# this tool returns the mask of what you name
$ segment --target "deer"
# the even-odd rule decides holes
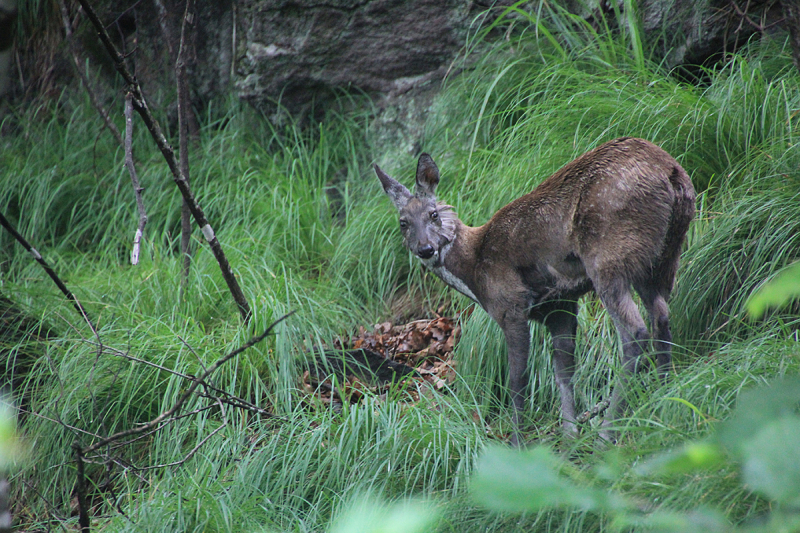
[[[414,194],[375,164],[374,169],[385,192],[397,210],[404,246],[446,284],[476,302],[500,326],[507,344],[508,387],[513,402],[511,445],[520,446],[520,414],[524,411],[530,343],[530,320],[543,324],[551,336],[553,369],[560,397],[560,421],[565,435],[578,435],[573,383],[579,297],[593,290],[597,294],[616,328],[622,347],[622,361],[599,435],[603,440],[617,442],[612,424],[627,408],[626,389],[631,378],[655,361],[659,377],[665,381],[671,368],[671,337],[668,302],[675,282],[682,246],[695,212],[695,192],[689,175],[667,151],[644,139],[624,137],[604,143],[562,167],[533,190],[501,208],[483,226],[471,227],[462,223],[451,206],[436,200],[436,190],[441,175],[429,153],[419,155]],[[634,299],[632,289],[636,291],[650,318],[650,332]],[[652,343],[652,355],[645,356]]]

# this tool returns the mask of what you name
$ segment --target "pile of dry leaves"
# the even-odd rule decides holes
[[[447,383],[451,383],[455,379],[452,354],[462,331],[455,318],[441,316],[430,320],[416,320],[406,324],[394,325],[390,322],[377,324],[371,332],[362,327],[357,334],[346,342],[337,341],[334,345],[336,349],[346,351],[362,351],[372,357],[385,359],[397,363],[397,367],[407,366],[412,374],[402,379],[407,380],[427,381],[437,389],[441,389]],[[306,371],[303,376],[303,388],[324,403],[358,403],[367,392],[381,396],[386,393],[391,383],[376,384],[369,383],[361,377],[348,372],[343,380],[334,380],[329,376],[321,379],[312,372]],[[417,387],[408,387],[409,401],[418,400]]]

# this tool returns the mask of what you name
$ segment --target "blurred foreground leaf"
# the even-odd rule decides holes
[[[637,475],[647,475],[656,474],[669,475],[690,473],[699,470],[714,468],[723,462],[725,456],[721,447],[713,442],[689,442],[679,449],[651,458],[635,469]]]
[[[622,513],[612,522],[615,529],[624,531],[631,530],[638,531],[643,530],[664,533],[675,533],[698,532],[710,533],[731,531],[728,522],[720,511],[709,509],[701,509],[688,512],[656,511],[647,515],[636,515],[632,513]]]
[[[619,509],[625,507],[624,501],[616,494],[590,488],[581,487],[559,473],[560,462],[548,448],[540,447],[520,451],[501,447],[494,447],[489,449],[479,461],[471,485],[473,497],[478,503],[494,510],[515,512],[534,511],[554,507],[568,507],[596,511]]]
[[[16,428],[16,409],[9,403],[9,399],[4,396],[0,398],[0,471],[7,472],[23,458],[24,454],[24,449],[17,435]]]
[[[743,479],[752,489],[773,500],[783,503],[793,505],[800,503],[800,418],[783,418],[771,422],[762,428],[755,436],[744,443]]]
[[[419,501],[406,501],[389,505],[373,497],[365,496],[360,498],[352,505],[338,518],[330,531],[332,533],[426,533],[434,529],[435,524],[439,518],[438,512],[429,505]]]
[[[794,299],[800,297],[800,261],[791,265],[779,273],[771,280],[762,286],[752,294],[746,303],[746,308],[749,315],[755,318],[760,318],[768,308],[784,306]]]
[[[718,432],[719,440],[742,464],[743,479],[753,490],[773,500],[786,504],[800,504],[800,396],[800,377],[780,379],[769,385],[744,392],[739,396],[739,403],[733,416],[721,425]]]

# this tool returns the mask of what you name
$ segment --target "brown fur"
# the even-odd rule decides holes
[[[576,431],[572,383],[578,297],[594,288],[614,321],[623,345],[623,374],[611,400],[612,419],[624,409],[624,390],[628,375],[639,370],[639,359],[651,337],[631,296],[632,285],[649,312],[659,371],[665,376],[671,360],[667,301],[673,286],[682,244],[695,212],[695,193],[688,175],[672,156],[648,141],[624,137],[599,146],[563,167],[534,190],[503,207],[482,227],[469,227],[460,222],[450,207],[436,202],[435,189],[439,180],[438,168],[427,153],[419,158],[415,196],[376,166],[376,173],[399,212],[405,245],[446,282],[478,302],[502,328],[508,344],[509,384],[515,402],[515,426],[524,402],[523,394],[530,346],[529,318],[544,323],[553,337],[555,375],[561,393],[563,426],[570,432]]]

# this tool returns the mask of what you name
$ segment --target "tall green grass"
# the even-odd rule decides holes
[[[234,102],[204,118],[199,144],[192,154],[191,185],[221,241],[254,312],[252,327],[242,326],[216,264],[198,235],[187,295],[180,299],[179,197],[156,150],[139,126],[135,153],[149,219],[140,265],[127,262],[137,215],[121,154],[86,102],[73,97],[10,117],[15,134],[3,140],[0,207],[60,273],[97,322],[103,350],[40,270],[16,245],[3,246],[0,290],[52,326],[58,336],[45,344],[24,386],[33,412],[21,421],[34,456],[14,477],[26,528],[46,528],[48,516],[68,516],[74,479],[70,447],[73,441],[91,442],[80,430],[108,434],[150,419],[170,405],[187,384],[167,370],[195,374],[291,309],[297,313],[277,327],[274,336],[225,365],[214,378],[215,385],[277,413],[279,420],[217,407],[180,420],[120,453],[123,460],[141,466],[174,463],[224,422],[228,424],[183,465],[139,472],[116,465],[109,485],[102,465],[89,465],[99,529],[171,531],[324,531],[335,515],[366,494],[397,500],[422,495],[441,509],[440,531],[606,531],[610,526],[603,516],[555,510],[522,517],[489,513],[469,500],[466,487],[475,459],[488,442],[505,439],[511,425],[501,330],[480,310],[463,314],[463,337],[456,351],[458,377],[444,392],[420,391],[420,403],[409,405],[402,389],[337,411],[304,394],[299,377],[312,349],[389,318],[434,311],[444,301],[460,312],[472,305],[419,268],[402,248],[394,212],[368,167],[374,156],[366,114],[333,114],[318,127],[273,129]],[[598,451],[592,423],[575,442],[563,440],[558,433],[558,396],[551,369],[548,334],[534,325],[529,397],[523,427],[529,440],[553,444],[581,470],[600,463],[617,465],[608,484],[657,508],[684,510],[701,503],[723,508],[734,523],[755,516],[769,506],[728,476],[687,477],[660,487],[626,475],[643,455],[706,435],[713,421],[726,418],[743,388],[799,369],[796,314],[775,314],[760,323],[745,320],[744,299],[771,274],[800,256],[797,139],[798,77],[781,42],[751,47],[708,75],[708,85],[699,89],[679,81],[650,61],[630,9],[622,11],[626,30],[596,29],[544,6],[538,13],[519,12],[508,40],[483,48],[465,74],[448,83],[430,115],[425,146],[443,170],[439,198],[455,206],[464,222],[481,225],[502,205],[523,194],[580,153],[619,135],[643,136],[665,147],[689,172],[700,195],[698,217],[691,229],[671,307],[677,372],[667,385],[648,375],[637,382],[630,411],[621,421],[621,446]],[[618,363],[616,334],[597,298],[586,296],[581,303],[575,397],[585,409],[607,396]],[[410,185],[414,160],[385,161],[386,169]],[[187,412],[208,403],[196,397],[186,407]],[[125,353],[163,368],[126,360]]]

